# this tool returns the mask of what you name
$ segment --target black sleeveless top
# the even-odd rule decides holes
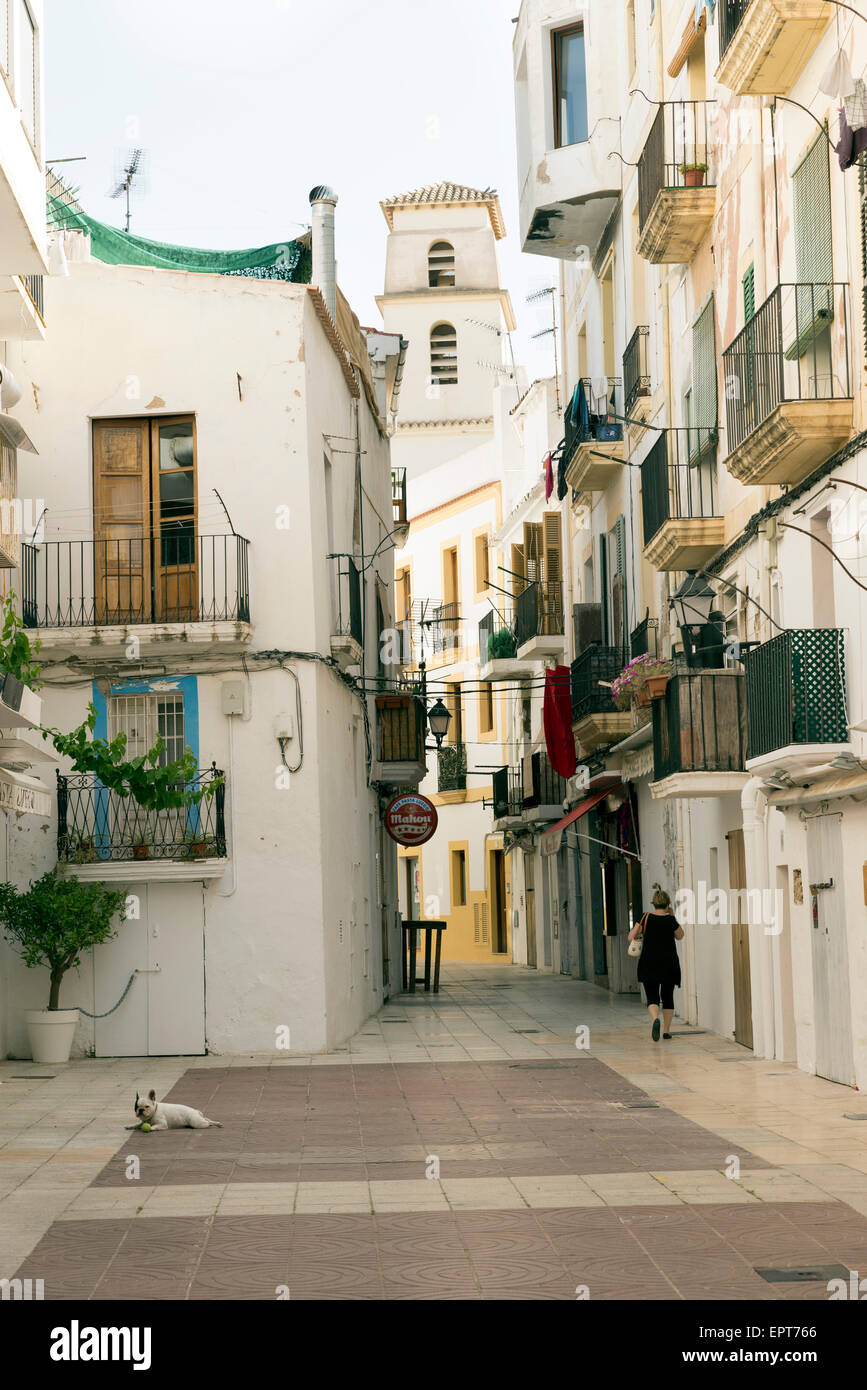
[[[650,981],[680,985],[681,981],[680,964],[674,934],[679,925],[676,918],[671,913],[661,914],[649,911],[644,920],[644,941],[641,955],[638,962],[637,978],[641,982]]]

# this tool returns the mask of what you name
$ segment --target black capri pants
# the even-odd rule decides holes
[[[661,1008],[674,1010],[674,982],[668,981],[642,981],[648,1006],[653,1005],[660,1007],[660,993],[661,995]]]

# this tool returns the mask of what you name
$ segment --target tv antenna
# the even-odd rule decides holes
[[[124,230],[129,232],[131,216],[131,196],[134,184],[138,187],[137,180],[141,183],[143,179],[144,150],[140,148],[135,148],[130,151],[123,169],[122,175],[118,175],[115,187],[108,196],[113,200],[125,195],[125,217]]]
[[[555,395],[557,412],[561,409],[557,339],[556,296],[557,292],[556,287],[551,286],[540,289],[526,296],[526,304],[540,303],[546,296],[550,296],[552,320],[551,326],[531,335],[533,340],[551,335],[553,339]]]

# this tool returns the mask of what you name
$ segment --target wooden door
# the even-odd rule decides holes
[[[505,856],[503,850],[494,850],[491,854],[491,880],[493,901],[492,908],[492,942],[494,953],[505,954],[508,949],[508,940],[506,916]]]
[[[524,866],[527,944],[527,964],[534,969],[537,965],[536,923],[535,906],[535,865],[533,853],[524,851]]]
[[[852,1014],[849,979],[847,930],[840,814],[814,816],[806,822],[807,854],[811,916],[811,942],[817,1075],[847,1085],[854,1085]]]
[[[195,424],[191,418],[162,418],[151,422],[151,480],[154,520],[154,620],[166,622],[196,621],[200,615],[199,588],[199,561],[196,520]],[[216,591],[220,586],[218,576],[224,555],[215,551],[213,555],[203,554],[202,563]],[[201,616],[205,618],[221,616],[205,602]]]
[[[150,563],[149,454],[148,422],[141,420],[106,420],[93,423],[94,511],[94,621],[98,624],[141,623],[149,618],[151,577]]]
[[[735,1041],[749,1048],[753,1047],[749,930],[744,907],[744,891],[747,887],[743,829],[737,829],[727,834],[729,865],[729,885],[736,908],[735,918],[731,925],[735,1020]]]

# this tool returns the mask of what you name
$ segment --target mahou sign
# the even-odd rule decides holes
[[[391,838],[401,845],[410,847],[422,845],[430,840],[437,829],[438,819],[436,808],[426,797],[417,793],[407,793],[394,798],[387,807],[384,817],[384,824]]]

